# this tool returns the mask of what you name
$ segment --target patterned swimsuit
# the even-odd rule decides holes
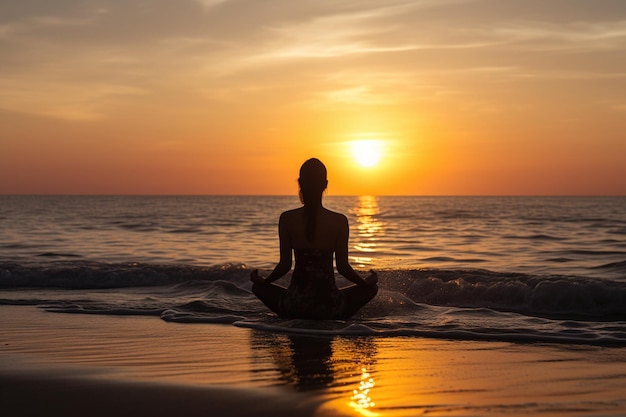
[[[301,249],[295,251],[295,265],[290,284],[280,302],[281,317],[308,319],[338,319],[342,318],[344,307],[343,295],[336,286],[333,265],[333,250]]]

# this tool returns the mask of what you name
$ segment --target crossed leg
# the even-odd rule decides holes
[[[279,316],[283,316],[280,310],[280,301],[282,297],[286,290],[286,288],[273,284],[261,285],[254,283],[252,287],[252,291],[268,308]]]
[[[378,289],[377,285],[367,286],[350,285],[352,286],[342,288],[340,291],[344,300],[344,307],[340,318],[346,319],[352,316],[361,308],[376,296]],[[280,307],[280,301],[287,288],[273,284],[265,285],[260,285],[255,283],[252,287],[252,292],[272,311],[280,317],[284,317]]]
[[[352,316],[361,308],[376,296],[378,289],[377,285],[366,286],[354,285],[340,289],[343,295],[344,301],[344,305],[343,318],[348,318]]]

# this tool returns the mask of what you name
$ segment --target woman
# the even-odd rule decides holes
[[[308,160],[301,166],[299,180],[300,196],[303,207],[281,213],[279,223],[280,260],[272,272],[265,278],[261,277],[256,269],[251,273],[252,291],[264,304],[281,317],[288,318],[315,319],[347,319],[377,294],[377,274],[373,270],[365,280],[350,266],[348,259],[348,249],[349,227],[347,218],[342,214],[331,211],[322,206],[322,195],[327,186],[326,168],[320,160],[314,158]],[[292,270],[292,250],[295,255],[295,268],[288,288],[284,288],[272,283]],[[336,286],[333,265],[333,254],[335,258],[337,272],[355,284],[339,290]]]

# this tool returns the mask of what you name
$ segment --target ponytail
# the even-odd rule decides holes
[[[327,186],[327,181],[326,177],[327,173],[326,168],[320,160],[313,158],[306,161],[302,166],[300,170],[300,177],[298,181],[300,186],[300,194],[301,200],[304,205],[305,234],[308,241],[313,241],[315,238],[315,234],[318,208],[322,206],[322,195]]]

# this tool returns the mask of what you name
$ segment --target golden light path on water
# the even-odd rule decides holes
[[[373,258],[364,254],[377,252],[378,242],[384,234],[384,224],[376,217],[380,212],[376,196],[360,196],[356,207],[350,212],[356,216],[357,226],[356,235],[354,238],[355,243],[353,249],[359,253],[358,257],[353,255],[352,260],[355,265],[359,267],[368,267],[372,265]]]
[[[361,378],[357,389],[353,390],[353,394],[350,399],[349,406],[360,413],[366,416],[376,416],[378,414],[370,410],[376,405],[369,395],[371,390],[376,385],[371,375],[364,366],[361,370]]]

